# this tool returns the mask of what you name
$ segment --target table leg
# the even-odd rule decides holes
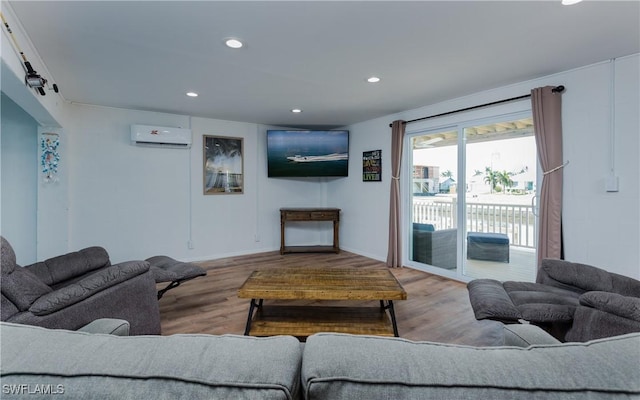
[[[263,299],[259,299],[258,303],[257,301],[256,303],[256,299],[251,299],[250,304],[247,321],[244,334],[246,336],[248,336],[250,331],[253,314],[254,311],[256,307],[261,308],[263,303]]]
[[[387,304],[385,307],[384,301],[380,299],[381,308],[384,310],[389,310],[389,312],[392,324],[394,335],[395,337],[399,337],[395,313],[394,309],[393,302],[392,300],[387,300]]]

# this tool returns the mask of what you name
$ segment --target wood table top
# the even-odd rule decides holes
[[[302,267],[278,267],[254,271],[239,289],[238,298],[292,300],[302,299],[309,300],[404,300],[408,297],[405,291],[395,277],[388,269],[340,268]]]

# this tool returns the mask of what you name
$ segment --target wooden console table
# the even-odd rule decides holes
[[[281,254],[297,252],[332,252],[339,253],[339,225],[340,209],[336,208],[280,208],[281,235],[281,243],[280,252]],[[285,225],[286,221],[333,221],[333,246],[286,246],[285,241]]]

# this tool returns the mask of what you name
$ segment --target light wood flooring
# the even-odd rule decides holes
[[[387,268],[383,262],[343,251],[339,254],[292,254],[280,255],[278,251],[220,259],[197,263],[208,271],[207,275],[184,283],[178,287],[167,292],[159,302],[163,335],[184,333],[227,334],[243,334],[246,323],[249,301],[237,297],[237,290],[254,270],[277,266],[300,267],[321,266],[334,267],[349,266],[361,268]],[[494,321],[478,321],[474,318],[465,284],[417,270],[405,267],[391,270],[407,292],[408,299],[394,302],[400,338],[480,346],[497,344],[502,334],[502,324]],[[334,303],[327,301],[288,301],[286,305],[345,305],[349,302]],[[379,302],[352,302],[354,306],[377,306]],[[265,307],[270,303],[265,300]]]

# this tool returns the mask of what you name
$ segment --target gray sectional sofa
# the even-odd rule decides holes
[[[145,336],[127,337],[0,323],[2,399],[28,398],[28,394],[48,392],[52,398],[79,399],[306,399],[310,400],[443,399],[636,399],[640,397],[640,337],[638,333],[581,343],[559,343],[533,324],[505,327],[505,346],[481,348],[388,338],[325,333],[312,335],[304,345],[292,336],[261,338],[231,335],[215,336],[201,335]]]

